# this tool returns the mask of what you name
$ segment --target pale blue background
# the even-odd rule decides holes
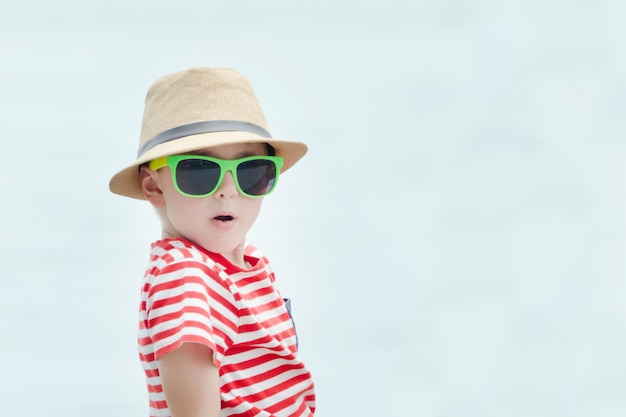
[[[150,241],[158,237],[158,223],[148,205],[108,193],[109,176],[134,159],[145,92],[154,79],[166,73],[198,65],[233,66],[252,81],[275,137],[304,140],[311,146],[307,157],[281,179],[279,191],[269,198],[249,239],[273,260],[283,295],[291,297],[300,337],[301,354],[316,378],[320,416],[417,416],[458,417],[626,416],[626,163],[626,3],[621,0],[538,1],[452,0],[430,1],[132,1],[26,0],[0,6],[0,123],[3,147],[0,180],[2,194],[0,380],[2,416],[147,416],[147,398],[135,346],[137,296]]]

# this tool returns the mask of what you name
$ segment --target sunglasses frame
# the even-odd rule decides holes
[[[237,189],[241,195],[252,198],[258,198],[268,196],[276,187],[280,172],[284,164],[283,158],[279,156],[274,156],[258,155],[245,157],[233,160],[226,160],[203,155],[195,155],[172,155],[159,158],[153,160],[149,163],[149,167],[152,171],[156,171],[166,166],[170,167],[173,182],[175,187],[179,193],[185,196],[197,198],[205,197],[214,194],[222,185],[226,172],[231,172]],[[196,159],[209,161],[218,165],[220,169],[220,175],[214,188],[209,193],[199,195],[186,193],[179,187],[176,175],[177,167],[180,162],[189,159]],[[261,195],[251,195],[244,192],[240,186],[237,173],[238,166],[243,163],[255,160],[265,160],[273,162],[276,169],[276,173],[273,185],[267,192]]]

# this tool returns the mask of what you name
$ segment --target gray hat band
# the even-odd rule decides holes
[[[257,125],[250,123],[241,121],[219,120],[207,121],[193,123],[176,127],[160,133],[145,143],[138,152],[137,158],[139,158],[149,150],[161,144],[183,137],[197,134],[222,132],[239,131],[251,133],[270,139],[272,138],[269,132]]]

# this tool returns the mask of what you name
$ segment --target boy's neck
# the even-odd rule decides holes
[[[245,260],[245,244],[239,244],[230,252],[219,253],[232,264],[240,268],[245,269],[249,269],[251,266]]]
[[[222,256],[232,264],[242,269],[249,269],[252,267],[249,263],[245,261],[245,244],[238,244],[232,251],[228,252],[218,253]],[[175,238],[180,237],[168,232],[164,229],[162,232],[162,239]],[[193,242],[197,245],[199,243]],[[208,250],[207,247],[203,249]]]

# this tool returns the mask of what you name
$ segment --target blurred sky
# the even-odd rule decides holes
[[[0,294],[0,396],[6,416],[146,416],[147,396],[135,344],[139,286],[151,241],[159,236],[158,222],[147,204],[108,193],[109,176],[134,160],[146,89],[160,75],[194,66],[231,66],[248,76],[263,106],[274,137],[306,141],[311,149],[305,159],[281,178],[279,190],[265,201],[263,211],[248,239],[273,261],[282,294],[292,298],[302,357],[315,375],[320,416],[432,416],[443,417],[536,416],[623,416],[626,412],[626,282],[626,25],[626,3],[620,0],[281,1],[132,1],[24,0],[0,5],[0,124],[3,134]]]

